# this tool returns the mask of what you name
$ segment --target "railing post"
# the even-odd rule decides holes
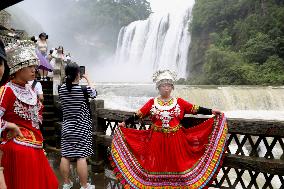
[[[92,171],[97,173],[104,172],[104,169],[105,149],[100,140],[100,135],[105,135],[106,132],[105,123],[104,119],[102,119],[98,118],[97,109],[100,108],[104,108],[104,101],[102,100],[92,100],[90,103],[92,116],[93,126],[93,146],[94,154],[92,158],[91,157]]]
[[[99,122],[97,114],[97,109],[100,108],[104,108],[104,101],[102,100],[91,100],[90,103],[91,113],[93,125],[93,132],[104,132],[103,129],[104,125],[100,124],[99,123]]]

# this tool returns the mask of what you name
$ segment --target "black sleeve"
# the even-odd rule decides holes
[[[128,118],[124,121],[125,123],[125,125],[129,125],[130,123],[133,124],[134,122],[135,121],[139,119],[139,117],[135,112],[133,115]]]
[[[203,107],[199,107],[199,108],[196,113],[197,114],[210,115],[212,114],[212,109],[208,109]]]

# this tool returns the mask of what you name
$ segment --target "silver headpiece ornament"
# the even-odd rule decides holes
[[[20,40],[13,44],[9,44],[6,48],[7,56],[7,62],[10,69],[10,75],[14,74],[15,73],[21,69],[29,66],[38,65],[38,60],[37,56],[35,52],[35,43],[29,40]]]
[[[161,84],[168,83],[174,85],[175,80],[176,82],[177,75],[174,71],[166,70],[160,70],[156,72],[153,75],[153,82],[156,83],[156,84],[157,89]]]

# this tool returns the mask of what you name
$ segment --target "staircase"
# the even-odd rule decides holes
[[[44,100],[43,105],[44,103],[43,118],[43,123],[41,129],[44,139],[44,145],[47,145],[55,147],[59,147],[60,129],[55,123],[59,121],[61,116],[57,110],[55,106],[53,92],[53,82],[51,81],[39,81],[42,85],[44,96]]]

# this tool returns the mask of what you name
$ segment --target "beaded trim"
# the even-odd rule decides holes
[[[9,140],[13,139],[14,142],[18,144],[31,147],[36,148],[42,148],[43,146],[43,144],[41,140],[37,140],[37,139],[33,131],[27,129],[22,127],[18,127],[23,129],[27,131],[28,131],[27,135],[24,135],[24,137],[20,137],[20,136],[13,137],[13,135],[10,130],[7,134],[7,140]]]
[[[200,107],[201,106],[195,105],[194,104],[191,110],[192,113],[195,114],[197,113]]]
[[[171,104],[169,105],[161,105],[159,104],[159,100],[157,96],[155,99],[154,97],[154,104],[158,109],[163,110],[169,110],[175,107],[177,103],[177,99],[175,98],[171,98],[173,99]]]
[[[149,172],[141,167],[141,166],[131,151],[128,150],[128,146],[119,127],[116,130],[111,148],[111,155],[112,165],[115,167],[114,172],[121,183],[126,188],[164,189],[170,189],[193,188],[200,189],[205,187],[214,177],[220,167],[225,150],[226,138],[228,130],[226,120],[223,114],[222,116],[215,117],[214,128],[209,139],[208,145],[203,156],[198,160],[194,166],[183,172]]]
[[[21,141],[19,141],[14,138],[13,141],[17,144],[30,147],[35,148],[42,149],[43,147],[42,142],[41,145],[38,145],[25,142]]]
[[[154,130],[152,131],[154,131],[166,133],[173,133],[178,131],[182,126],[181,124],[180,126],[180,124],[174,127],[166,128],[158,126],[154,124],[150,127]]]

